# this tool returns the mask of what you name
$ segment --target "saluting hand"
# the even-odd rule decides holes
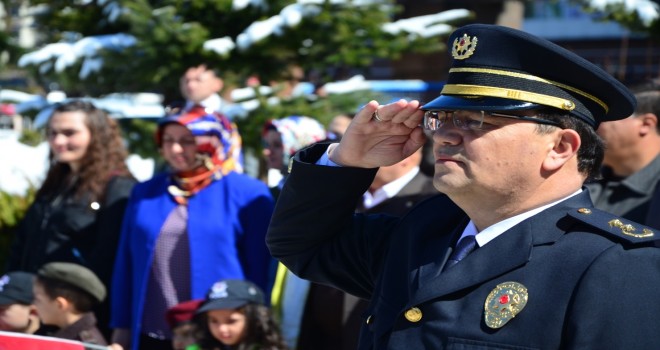
[[[419,101],[414,100],[409,102],[403,99],[396,102],[381,106],[376,101],[372,101],[363,107],[350,124],[338,145],[330,150],[329,156],[332,161],[342,166],[369,168],[392,165],[408,157],[423,145],[426,139],[420,126],[423,116],[423,111],[419,110]],[[372,117],[376,111],[380,121]]]

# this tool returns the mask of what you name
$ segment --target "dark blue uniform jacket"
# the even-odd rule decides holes
[[[443,194],[423,202],[402,219],[381,215],[353,215],[355,205],[372,180],[376,169],[339,168],[313,165],[325,148],[314,147],[297,154],[290,175],[278,200],[267,238],[271,253],[295,273],[304,278],[334,286],[347,292],[370,300],[360,338],[361,349],[660,349],[660,249],[652,247],[660,232],[594,209],[586,190],[518,224],[473,253],[450,269],[441,272],[454,243],[470,219]],[[499,328],[491,328],[485,323],[486,299],[500,284],[513,282],[526,288],[527,304],[511,319]]]

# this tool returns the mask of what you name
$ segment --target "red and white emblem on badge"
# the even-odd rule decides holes
[[[496,286],[489,294],[486,299],[484,307],[484,319],[487,326],[494,329],[500,328],[512,319],[525,307],[528,300],[528,295],[527,288],[522,284],[515,282],[504,282]]]

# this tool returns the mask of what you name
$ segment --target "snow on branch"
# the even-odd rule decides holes
[[[81,59],[86,59],[79,74],[79,78],[83,79],[93,72],[101,69],[103,65],[103,60],[98,56],[100,51],[105,50],[117,50],[135,45],[137,41],[134,36],[122,33],[117,34],[94,36],[86,37],[74,43],[64,43],[64,42],[49,44],[38,50],[24,55],[19,59],[18,64],[21,68],[30,65],[41,66],[40,72],[44,73],[51,69],[50,61],[54,59],[54,71],[61,72]]]

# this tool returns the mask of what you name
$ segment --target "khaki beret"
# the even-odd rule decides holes
[[[85,267],[75,263],[59,262],[52,262],[46,264],[40,268],[37,274],[38,276],[64,282],[80,288],[95,298],[98,302],[102,302],[106,296],[106,288],[97,276],[92,271]]]

